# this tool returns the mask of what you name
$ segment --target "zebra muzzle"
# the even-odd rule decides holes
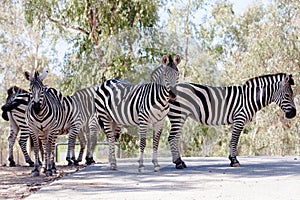
[[[171,101],[175,101],[176,100],[177,92],[175,88],[171,88],[169,92],[169,97]]]
[[[41,104],[38,102],[34,102],[33,105],[33,109],[36,114],[38,114],[40,112],[41,108]]]
[[[296,115],[296,109],[294,108],[291,109],[285,112],[285,114],[286,118],[290,119],[295,117]]]

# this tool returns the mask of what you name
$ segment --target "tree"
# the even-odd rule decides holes
[[[126,74],[131,73],[140,65],[145,63],[157,56],[151,47],[144,46],[138,41],[143,37],[151,37],[151,33],[155,30],[156,23],[158,19],[157,10],[160,2],[154,0],[150,1],[142,0],[141,1],[113,0],[100,1],[96,0],[78,1],[80,0],[72,1],[67,0],[61,1],[44,1],[30,1],[26,3],[26,20],[31,24],[36,24],[38,28],[44,29],[49,24],[54,28],[59,29],[69,42],[73,44],[72,50],[65,58],[66,64],[62,70],[65,77],[65,81],[63,85],[67,91],[72,92],[77,89],[87,86],[99,84],[104,78],[121,77],[126,77]]]

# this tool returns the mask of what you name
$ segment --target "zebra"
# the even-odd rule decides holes
[[[107,135],[109,143],[109,157],[110,167],[112,170],[116,170],[116,162],[114,145],[115,139],[115,134],[116,130],[119,130],[121,125],[138,125],[140,134],[140,145],[139,168],[140,172],[144,170],[143,159],[143,155],[146,142],[146,135],[148,124],[153,124],[153,157],[154,171],[159,171],[160,167],[157,160],[157,150],[162,127],[163,125],[163,120],[169,111],[169,100],[173,100],[176,99],[176,86],[178,82],[179,74],[177,66],[180,62],[180,56],[176,54],[174,61],[171,56],[163,56],[162,61],[164,68],[164,73],[165,85],[161,85],[154,83],[150,83],[134,85],[122,80],[116,79],[107,80],[99,86],[96,91],[97,95],[95,100],[99,123]]]
[[[37,70],[32,77],[29,72],[25,72],[26,79],[30,81],[30,88],[33,97],[29,103],[26,113],[26,121],[29,127],[34,143],[35,163],[34,165],[33,176],[39,176],[38,153],[38,146],[37,139],[40,138],[42,142],[45,153],[46,167],[46,176],[52,176],[52,170],[56,171],[54,160],[54,147],[57,136],[61,130],[69,130],[68,154],[71,154],[70,149],[74,149],[75,141],[77,135],[83,123],[83,116],[80,110],[81,105],[78,96],[72,98],[69,96],[64,96],[58,91],[53,88],[48,88],[44,86],[43,81],[47,75],[48,72],[44,73],[40,76]],[[94,97],[90,98],[94,100]]]
[[[7,90],[7,95],[6,103],[1,108],[3,112],[2,113],[2,117],[4,120],[9,121],[10,127],[10,133],[8,139],[8,156],[9,166],[11,167],[15,167],[16,165],[13,154],[13,147],[19,131],[20,131],[20,135],[19,144],[20,146],[25,159],[25,162],[29,164],[29,166],[33,167],[33,163],[34,164],[29,155],[26,148],[27,141],[29,136],[29,132],[28,127],[25,121],[25,113],[28,103],[29,96],[29,92],[27,90],[20,88],[16,86],[13,86]],[[14,97],[19,94],[24,94],[24,99],[22,99],[18,108],[11,111],[11,107],[13,106]]]
[[[85,88],[77,91],[70,97],[76,102],[77,102],[77,110],[78,108],[80,114],[80,118],[82,122],[82,126],[79,132],[80,136],[86,133],[87,145],[86,160],[86,164],[89,165],[95,163],[95,159],[94,161],[93,156],[94,149],[96,145],[97,139],[97,135],[101,130],[101,128],[98,122],[96,114],[95,101],[96,92],[96,88],[92,86],[92,87]],[[81,159],[83,154],[83,149],[81,149],[80,153],[81,157],[77,159],[77,162],[82,160]]]
[[[293,91],[291,87],[294,83],[292,76],[284,73],[277,73],[256,77],[248,80],[245,84],[238,86],[218,87],[214,87],[192,83],[181,83],[177,85],[177,100],[170,102],[170,110],[168,115],[171,125],[170,135],[168,139],[171,150],[173,162],[177,169],[181,169],[186,168],[186,164],[182,160],[178,148],[178,142],[182,128],[188,116],[196,121],[206,125],[222,125],[233,124],[232,135],[230,146],[230,153],[229,158],[231,167],[239,167],[240,163],[237,159],[237,146],[240,135],[246,123],[252,120],[256,112],[267,106],[273,102],[277,104],[285,113],[286,118],[290,119],[296,116],[296,109],[293,98]],[[162,66],[153,71],[151,81],[156,82],[161,82]]]

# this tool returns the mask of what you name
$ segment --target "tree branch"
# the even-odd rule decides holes
[[[57,20],[53,19],[50,17],[49,16],[49,20],[54,23],[64,27],[67,28],[75,30],[85,34],[87,35],[91,34],[89,32],[79,27],[71,26]]]

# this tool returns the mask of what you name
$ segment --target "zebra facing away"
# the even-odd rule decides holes
[[[26,146],[29,135],[29,132],[28,127],[25,121],[25,112],[28,106],[29,92],[23,89],[16,86],[13,86],[7,90],[7,94],[8,96],[6,100],[6,104],[1,107],[2,111],[2,118],[7,121],[9,121],[10,127],[10,133],[8,139],[8,156],[9,166],[12,167],[16,166],[16,164],[14,160],[13,151],[13,147],[19,131],[20,131],[20,135],[19,144],[20,146],[25,159],[26,164],[27,163],[32,167],[34,163],[31,159],[27,151]],[[12,111],[11,111],[10,107],[11,107],[14,100],[14,97],[19,94],[23,94],[25,98],[22,101],[18,108]]]
[[[144,171],[143,159],[143,155],[146,142],[146,135],[148,127],[148,124],[153,124],[153,157],[154,171],[159,171],[160,169],[157,159],[157,150],[164,119],[169,111],[169,100],[173,100],[176,99],[176,86],[178,82],[179,73],[177,66],[180,62],[180,56],[177,55],[173,61],[172,57],[163,56],[162,61],[164,68],[164,72],[165,85],[162,85],[154,83],[149,83],[136,85],[132,85],[124,81],[116,79],[113,79],[106,81],[97,88],[96,105],[99,123],[107,135],[109,143],[109,160],[111,169],[116,169],[116,162],[114,145],[115,139],[115,133],[121,125],[138,125],[140,134],[140,146],[139,171]]]
[[[292,75],[281,73],[276,74],[261,76],[250,79],[244,84],[239,86],[219,87],[214,87],[190,83],[181,83],[177,85],[177,100],[170,102],[170,110],[168,115],[171,125],[171,131],[168,139],[171,149],[173,161],[176,165],[176,168],[181,169],[186,167],[180,156],[178,148],[178,142],[185,120],[189,117],[203,124],[210,125],[220,125],[233,124],[232,137],[230,147],[230,153],[229,158],[231,162],[229,166],[236,167],[240,166],[239,162],[236,157],[237,155],[237,145],[241,132],[248,121],[251,121],[255,113],[273,102],[277,104],[285,113],[287,119],[293,118],[296,114],[296,108],[293,99],[293,92],[291,86],[295,84]],[[158,81],[161,73],[161,66],[152,73],[152,81]]]

